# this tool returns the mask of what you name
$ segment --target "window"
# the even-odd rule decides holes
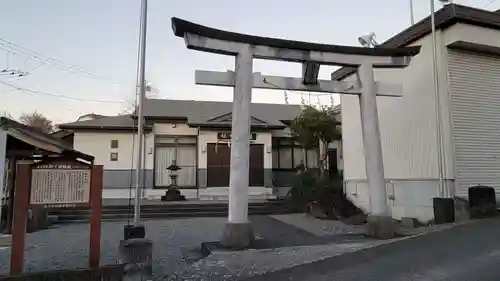
[[[306,164],[310,168],[318,168],[318,157],[316,148],[310,148],[306,150],[299,144],[291,142],[289,138],[273,138],[273,169],[295,169],[298,165],[302,164]]]
[[[118,153],[110,153],[110,161],[118,161]]]
[[[118,147],[118,140],[111,140],[111,148],[113,149],[117,149]]]
[[[182,169],[177,172],[177,185],[180,187],[195,187],[197,183],[197,136],[181,136],[157,135],[155,138],[155,187],[162,188],[168,187],[171,183],[170,173],[167,169],[174,161]]]
[[[294,168],[295,168],[293,161],[293,151],[291,147],[281,147],[278,149],[279,159],[279,168],[289,169]]]

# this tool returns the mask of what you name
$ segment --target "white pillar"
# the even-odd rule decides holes
[[[6,152],[7,144],[7,135],[5,131],[1,129],[0,130],[0,222],[1,224],[2,210],[2,204],[4,195],[5,175]]]
[[[362,131],[365,159],[366,172],[369,188],[371,216],[389,216],[387,207],[385,182],[380,134],[376,98],[376,89],[372,64],[364,64],[358,67],[359,78],[362,84],[362,93],[360,96],[360,102]]]
[[[248,220],[248,199],[249,177],[250,130],[251,121],[250,110],[253,80],[252,67],[253,69],[253,60],[252,47],[248,45],[241,49],[239,53],[236,57],[235,74],[235,83],[233,101],[231,139],[230,187],[229,190],[229,204],[228,221],[232,223],[246,223]]]

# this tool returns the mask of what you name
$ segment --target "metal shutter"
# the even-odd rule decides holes
[[[500,189],[500,58],[476,53],[465,52],[454,50],[448,50],[448,69],[451,94],[451,108],[455,151],[456,195],[465,197],[469,187],[476,185],[493,186],[498,193]]]

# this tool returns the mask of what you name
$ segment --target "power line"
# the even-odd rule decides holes
[[[0,81],[0,84],[3,84],[17,90],[30,93],[46,96],[61,98],[66,99],[82,101],[88,102],[105,103],[122,104],[126,103],[124,101],[104,100],[90,99],[84,98],[72,97],[64,95],[55,94],[39,91],[26,88],[3,81]]]
[[[73,64],[67,63],[52,57],[47,56],[37,52],[31,50],[14,43],[6,40],[2,38],[0,38],[0,45],[4,45],[3,46],[26,54],[38,60],[41,59],[47,59],[48,62],[56,63],[62,66],[83,72],[89,74],[109,79],[115,80],[115,78],[108,76],[96,74],[93,72],[80,67]]]
[[[497,1],[498,0],[490,0],[490,2],[489,0],[483,8],[485,8],[489,6],[491,4]]]
[[[90,78],[102,80],[106,80],[110,82],[116,83],[120,82],[115,77],[98,74],[92,71],[83,68],[76,65],[65,62],[52,57],[47,56],[42,54],[28,49],[19,45],[6,40],[0,37],[0,49],[12,54],[16,55],[25,56],[34,60],[41,62],[41,65],[36,67],[39,67],[43,65],[47,65],[66,71],[76,74],[79,74]]]

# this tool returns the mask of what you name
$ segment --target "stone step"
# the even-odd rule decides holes
[[[172,205],[168,204],[147,205],[141,206],[141,217],[145,219],[160,219],[198,217],[210,217],[227,216],[228,205],[223,203],[213,204],[205,203],[179,204]],[[67,208],[65,209],[53,209],[49,210],[49,215],[54,219],[56,223],[67,222],[87,222],[90,218],[90,210],[87,208]],[[279,214],[290,213],[285,203],[280,201],[270,201],[268,202],[251,202],[249,205],[249,214],[253,215]],[[127,205],[119,206],[104,206],[102,214],[102,221],[117,220],[125,220],[130,218],[133,214],[133,210]]]
[[[200,194],[199,199],[200,200],[207,200],[211,201],[216,200],[228,200],[230,195],[222,193],[220,194]],[[253,194],[248,194],[248,199],[252,200],[253,199],[264,199],[262,200],[271,199],[276,199],[276,196],[272,194],[266,193],[257,193]]]

